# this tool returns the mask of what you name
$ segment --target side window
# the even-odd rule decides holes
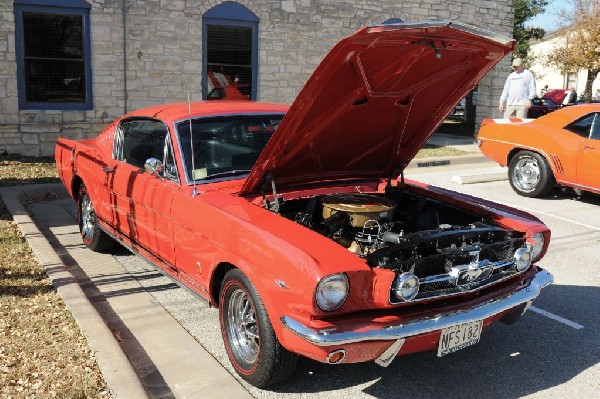
[[[20,109],[37,109],[60,110],[76,109],[81,110],[92,109],[92,101],[90,33],[90,6],[85,0],[38,0],[34,2],[25,0],[15,0],[15,35],[17,63],[17,81]]]
[[[167,128],[164,123],[157,121],[156,120],[131,120],[121,123],[116,132],[115,136],[114,149],[113,154],[115,158],[132,165],[143,168],[147,159],[152,158],[156,158],[160,160],[164,160],[165,152],[165,142],[167,135]]]
[[[565,127],[566,130],[568,130],[585,138],[589,138],[594,120],[597,114],[593,113],[585,116],[573,122]]]
[[[119,160],[123,160],[123,124],[119,124],[121,125],[118,125],[115,131],[114,141],[113,148],[113,159]]]
[[[242,5],[234,2],[228,1],[214,7],[203,14],[202,27],[203,49],[203,64],[202,77],[203,99],[214,100],[256,100],[258,52],[258,28],[259,18],[251,11]]]

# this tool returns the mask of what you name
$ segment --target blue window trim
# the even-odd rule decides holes
[[[202,80],[201,84],[202,92],[202,98],[206,100],[207,94],[207,48],[206,44],[208,25],[246,27],[252,29],[252,54],[251,58],[252,70],[252,75],[251,100],[256,100],[257,96],[258,64],[258,27],[260,20],[254,13],[241,4],[229,1],[227,1],[208,10],[203,14],[202,23]]]
[[[80,0],[19,0],[14,2],[15,24],[15,46],[17,62],[17,81],[19,104],[19,110],[93,110],[92,77],[90,36],[90,5],[84,1]],[[23,12],[29,12],[53,14],[80,15],[83,17],[83,37],[85,70],[85,101],[76,103],[70,102],[44,103],[46,102],[26,102],[25,83],[23,37],[23,29],[22,18]]]
[[[402,19],[396,18],[391,18],[387,20],[383,22],[382,21],[382,25],[391,24],[403,23],[404,21]]]
[[[84,0],[14,0],[14,6],[21,5],[48,6],[51,6],[75,8],[90,9],[91,5]]]

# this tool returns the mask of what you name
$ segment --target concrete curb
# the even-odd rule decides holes
[[[113,334],[104,322],[101,316],[90,302],[73,275],[67,268],[48,240],[39,229],[28,213],[22,203],[50,192],[62,194],[66,192],[61,184],[43,184],[43,185],[9,187],[0,189],[0,196],[4,203],[40,264],[51,280],[53,285],[71,312],[77,324],[84,334],[90,346],[94,351],[98,363],[111,395],[117,398],[141,398],[148,397],[137,375]]]
[[[475,174],[457,175],[453,176],[451,179],[452,182],[458,184],[472,184],[489,182],[498,181],[503,181],[508,179],[506,172],[496,172],[494,173]]]
[[[435,157],[415,159],[407,166],[406,170],[417,169],[428,167],[432,167],[454,165],[482,164],[485,163],[496,164],[481,154],[474,154],[472,155],[466,155],[447,157]]]

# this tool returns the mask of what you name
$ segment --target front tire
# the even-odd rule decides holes
[[[115,245],[115,241],[109,236],[99,227],[97,217],[86,187],[82,184],[79,189],[78,214],[78,223],[81,236],[84,243],[91,251],[99,252],[107,250],[111,248]]]
[[[298,356],[288,351],[279,343],[272,326],[263,303],[255,288],[248,278],[239,269],[233,269],[226,274],[220,292],[219,310],[221,331],[229,359],[238,374],[249,383],[260,388],[278,383],[290,377],[293,373],[297,364]]]
[[[514,191],[520,195],[527,197],[540,197],[549,193],[555,185],[555,180],[551,168],[543,157],[535,152],[527,151],[520,151],[510,161],[508,174],[510,184]]]

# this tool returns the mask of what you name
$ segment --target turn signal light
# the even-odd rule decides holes
[[[346,354],[345,350],[341,349],[338,349],[328,354],[326,358],[326,363],[331,364],[337,364],[339,363],[345,358]]]

